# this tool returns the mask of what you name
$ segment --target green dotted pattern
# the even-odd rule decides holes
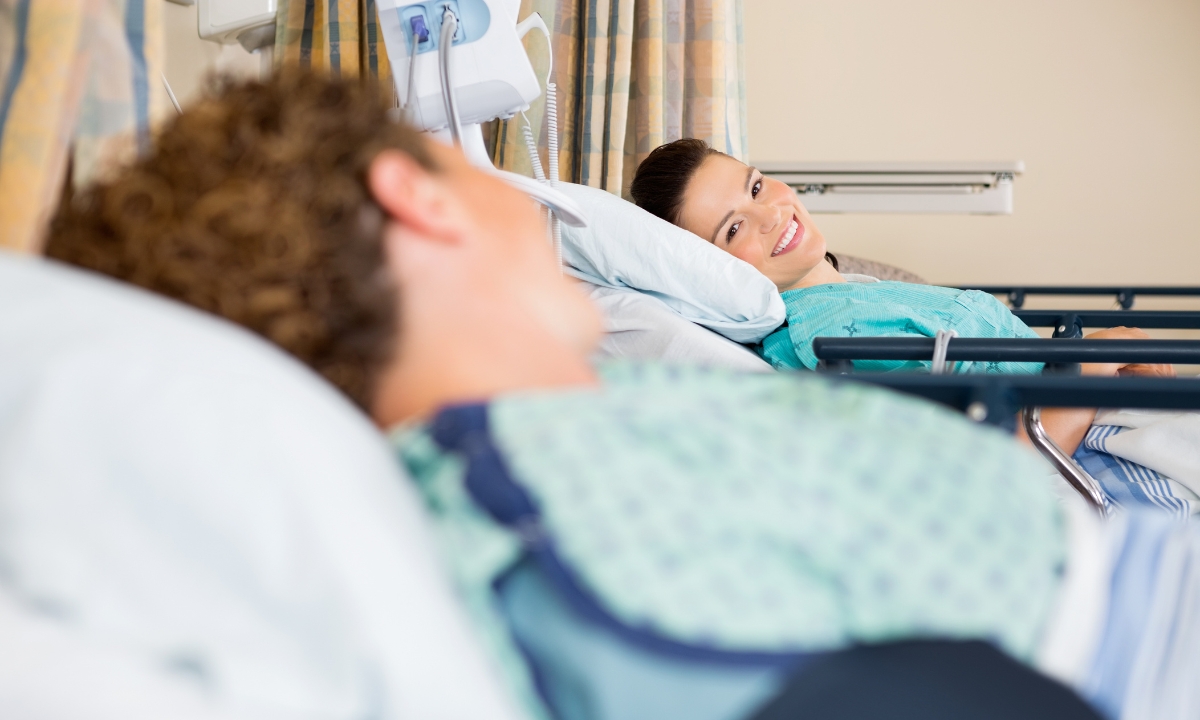
[[[514,475],[537,499],[560,553],[607,609],[625,622],[686,642],[733,650],[818,650],[911,636],[970,637],[992,639],[1018,658],[1031,656],[1057,588],[1066,549],[1061,518],[1042,461],[998,431],[975,426],[941,407],[866,387],[805,374],[750,375],[620,364],[606,369],[604,389],[529,393],[498,398],[490,407],[491,430]],[[439,450],[421,428],[398,432],[395,441],[433,516],[439,543],[473,618],[530,709],[538,710],[526,672],[492,603],[491,582],[520,556],[520,542],[477,508],[462,486],[463,464]]]
[[[556,393],[499,400],[492,408],[493,433],[517,477],[535,493],[562,554],[622,620],[684,640],[733,649],[815,649],[919,634],[990,637],[1021,657],[1031,652],[1058,581],[1064,551],[1060,521],[1044,465],[1003,434],[974,426],[938,407],[851,384],[836,385],[816,377],[744,376],[651,367],[618,368],[603,392]]]

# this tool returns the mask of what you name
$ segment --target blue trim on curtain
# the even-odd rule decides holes
[[[368,68],[372,78],[378,77],[378,35],[377,10],[375,0],[365,0],[365,10]]]
[[[586,185],[590,179],[592,172],[590,157],[593,145],[592,125],[590,121],[593,109],[595,79],[594,73],[585,71],[595,66],[596,36],[596,0],[589,0],[586,23],[581,23],[583,34],[583,66],[585,70],[582,91],[581,117],[586,121],[576,126],[582,129],[580,136],[581,145],[580,156],[581,161],[579,182]]]
[[[619,28],[620,2],[610,2],[610,13],[608,33],[608,53],[606,70],[605,97],[606,110],[603,125],[601,157],[602,187],[609,192],[613,190],[607,186],[608,169],[610,165],[609,155],[612,142],[612,133],[613,129],[610,122],[612,115],[607,106],[613,101],[615,86],[617,39]],[[617,188],[616,193],[620,194],[622,188]],[[627,81],[632,82],[632,73]]]
[[[144,0],[127,0],[125,21],[126,37],[130,53],[134,105],[135,127],[139,155],[146,156],[150,151],[149,87],[145,45],[146,41]]]
[[[29,12],[31,0],[18,0],[15,10],[15,22],[16,46],[14,50],[12,62],[0,99],[0,138],[2,138],[13,97],[22,77],[28,53],[28,40],[27,36]]]
[[[299,52],[299,64],[301,68],[306,70],[311,67],[311,59],[313,39],[313,31],[315,11],[315,0],[306,0],[304,21]]]
[[[328,40],[330,56],[330,69],[332,77],[340,79],[340,30],[337,0],[328,0],[326,5],[329,15],[328,24]]]

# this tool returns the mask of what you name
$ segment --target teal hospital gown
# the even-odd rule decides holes
[[[482,406],[490,429],[463,447],[492,447],[540,508],[542,529],[591,595],[630,628],[649,628],[674,641],[730,651],[821,651],[914,636],[989,639],[1019,659],[1032,656],[1057,591],[1065,550],[1061,516],[1041,460],[998,431],[973,425],[942,407],[861,385],[810,375],[745,375],[695,369],[621,365],[608,368],[602,388],[510,394]],[[444,412],[429,425],[398,429],[392,438],[431,515],[440,549],[477,629],[532,716],[546,716],[522,651],[533,642],[554,645],[553,618],[534,616],[523,644],[496,597],[498,583],[520,565],[529,535],[499,523],[476,502],[480,480],[466,454],[437,444]],[[599,656],[578,657],[569,642],[545,651],[556,654],[559,684],[585,699],[595,697],[572,672],[600,664]],[[707,701],[682,715],[696,719],[746,717]],[[557,717],[676,717],[624,711],[606,715],[592,709]],[[639,703],[644,696],[621,688],[616,700]]]
[[[1035,338],[1040,337],[992,296],[981,292],[897,282],[877,281],[828,284],[782,292],[787,310],[787,324],[764,339],[759,352],[776,369],[816,369],[818,362],[811,343],[815,337],[935,337],[938,330],[955,330],[961,338]],[[1041,363],[1009,363],[959,362],[953,371],[968,373],[1039,373],[1043,367]],[[929,369],[928,361],[854,361],[857,369],[871,371]]]

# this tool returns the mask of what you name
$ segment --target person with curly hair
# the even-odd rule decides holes
[[[385,427],[447,401],[490,396],[538,376],[546,382],[596,382],[585,357],[601,330],[596,310],[553,268],[553,260],[527,240],[539,234],[539,215],[527,197],[497,179],[471,168],[459,153],[423,140],[413,129],[388,119],[386,99],[364,86],[295,73],[265,83],[217,81],[208,94],[168,124],[155,140],[153,153],[111,179],[96,184],[63,204],[51,224],[46,255],[119,278],[226,318],[265,337],[320,373]],[[470,318],[472,334],[464,335],[465,316]]]
[[[1051,670],[1113,716],[1132,702],[1147,716],[1169,717],[1157,710],[1192,707],[1200,685],[1154,664],[1172,657],[1141,625],[1077,616],[1063,598],[1106,596],[1110,587],[1139,586],[1109,599],[1112,618],[1154,609],[1155,626],[1196,627],[1187,605],[1152,595],[1146,574],[1164,541],[1194,536],[1194,530],[1133,518],[1135,547],[1103,542],[1095,518],[1070,514],[1088,553],[1117,553],[1109,572],[1078,572],[1065,518],[1039,460],[1010,439],[925,402],[815,376],[749,375],[647,365],[594,369],[588,359],[602,329],[597,311],[560,275],[540,214],[528,198],[448,149],[388,120],[384,99],[354,82],[286,73],[263,83],[221,84],[161,131],[149,156],[64,203],[49,234],[48,255],[146,287],[241,324],[283,348],[335,384],[387,431],[432,516],[446,565],[482,639],[532,718],[740,720],[804,717],[1098,717],[1075,693],[1035,670]],[[1182,548],[1154,570],[1175,577],[1194,552]]]

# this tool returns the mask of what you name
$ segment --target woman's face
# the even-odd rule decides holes
[[[826,241],[795,193],[788,185],[762,175],[758,170],[723,154],[712,154],[705,160],[687,185],[679,218],[680,225],[753,266],[770,279],[781,291],[799,286],[807,275],[824,261]]]

